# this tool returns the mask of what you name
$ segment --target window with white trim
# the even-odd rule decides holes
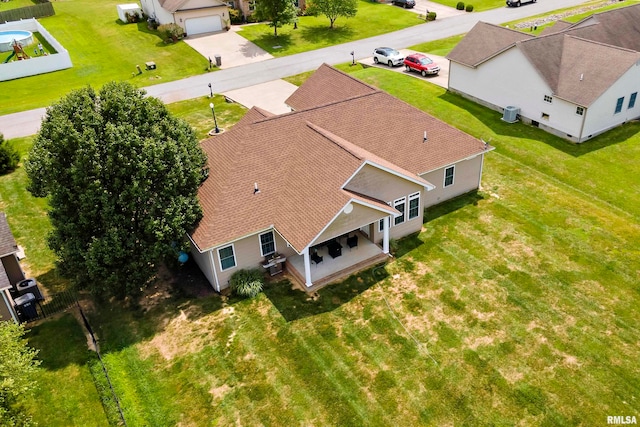
[[[624,102],[624,97],[621,97],[617,99],[617,101],[614,114],[620,113],[622,111],[622,107]]]
[[[635,92],[630,95],[630,97],[628,107],[628,109],[634,108],[637,96],[637,92]]]
[[[248,4],[249,8],[249,12],[250,10],[251,12],[255,10],[255,6],[256,4],[255,0],[250,0]]]
[[[553,100],[552,96],[548,95],[544,95],[544,101],[548,103],[552,103],[552,98]]]
[[[408,196],[409,204],[408,215],[408,219],[410,220],[415,218],[419,216],[420,198],[420,192],[418,192]]]
[[[218,255],[220,263],[220,267],[222,271],[235,267],[236,263],[233,244],[225,247],[218,249]]]
[[[447,186],[453,185],[454,181],[455,165],[451,165],[453,166],[448,167],[445,169],[444,180],[444,187],[449,187]]]
[[[385,218],[383,218],[379,220],[379,232],[383,232],[384,230],[384,222]],[[391,202],[387,202],[387,205],[391,206]]]
[[[579,106],[577,107],[576,108],[576,114],[582,116],[584,113],[584,108]]]
[[[401,213],[400,215],[394,218],[394,225],[398,225],[404,223],[405,221],[405,213],[406,199],[407,198],[403,197],[394,201],[394,208],[397,210]]]
[[[275,253],[276,249],[275,244],[275,240],[273,231],[270,231],[259,235],[261,254],[262,256],[266,256]]]

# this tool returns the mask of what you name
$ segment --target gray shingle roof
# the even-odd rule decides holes
[[[640,61],[640,4],[591,15],[574,25],[561,21],[537,37],[489,24],[480,22],[466,35],[446,58],[470,67],[474,67],[512,47],[518,48],[547,83],[554,95],[576,104],[584,106],[589,106],[630,68]]]
[[[7,221],[5,213],[0,212],[0,257],[15,253],[18,251],[17,244],[13,235],[12,234]]]

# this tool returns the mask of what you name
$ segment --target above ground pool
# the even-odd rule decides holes
[[[32,32],[27,31],[13,30],[11,31],[0,31],[0,52],[10,51],[13,50],[13,41],[15,40],[25,47],[33,42]]]

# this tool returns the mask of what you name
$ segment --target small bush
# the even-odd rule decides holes
[[[459,1],[456,6],[456,9],[459,10],[463,10],[465,9],[465,5],[464,2],[460,1]]]
[[[436,12],[431,11],[431,12],[428,13],[427,16],[426,20],[428,21],[432,21],[436,20]]]
[[[237,25],[238,24],[242,24],[243,20],[243,16],[239,10],[235,9],[229,9],[229,15],[231,24]]]
[[[157,27],[158,30],[162,38],[166,41],[171,40],[176,41],[182,38],[184,31],[179,25],[172,23],[168,24],[164,24]]]
[[[127,20],[127,23],[136,23],[140,21],[141,17],[141,16],[136,13],[125,12],[125,16]]]
[[[263,271],[257,269],[245,270],[244,269],[238,271],[231,276],[230,281],[230,288],[239,296],[252,298],[259,294],[263,290],[264,282],[264,275]]]
[[[472,12],[474,8],[474,6],[470,4],[467,4],[465,9],[467,13],[468,12]]]
[[[14,170],[17,167],[20,160],[20,156],[18,152],[9,142],[5,142],[3,134],[0,133],[0,175],[7,173]]]
[[[251,15],[246,16],[245,21],[246,19],[246,23],[254,23],[258,22],[257,18],[256,18],[255,14],[251,14]]]

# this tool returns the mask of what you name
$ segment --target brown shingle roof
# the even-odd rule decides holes
[[[326,64],[322,64],[317,71],[306,80],[304,84],[291,95],[284,103],[296,110],[300,110],[331,103],[362,95],[379,91],[378,89],[363,82],[351,76],[345,74]]]
[[[3,256],[15,253],[18,251],[17,244],[13,235],[12,234],[7,221],[5,213],[0,212],[0,256]]]
[[[368,90],[366,94],[277,116],[256,119],[203,142],[202,147],[208,155],[210,174],[198,193],[205,215],[191,237],[202,251],[274,226],[296,250],[301,251],[343,207],[355,195],[341,188],[365,161],[386,168],[400,175],[410,176],[416,182],[428,185],[419,175],[480,153],[486,149],[480,141],[383,92]],[[327,71],[320,75],[347,89],[345,94],[353,95],[348,82],[362,89],[362,83],[336,70]],[[310,83],[319,91],[325,92],[320,78]],[[313,94],[304,84],[299,90],[304,90],[308,96]],[[254,194],[254,182],[261,192]],[[423,143],[424,131],[429,139]]]
[[[516,42],[529,39],[535,36],[484,22],[478,22],[445,58],[450,60],[471,67],[476,67],[485,61],[503,51],[513,46]]]

